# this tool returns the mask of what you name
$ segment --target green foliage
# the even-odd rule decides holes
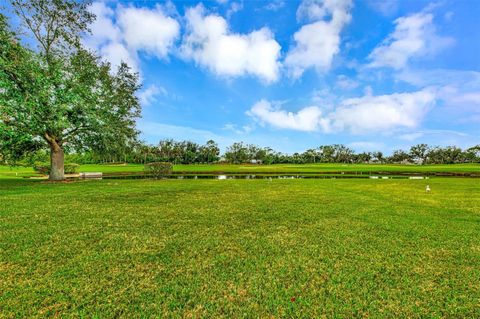
[[[65,173],[68,174],[74,174],[78,173],[80,165],[75,163],[69,163],[65,164]]]
[[[155,158],[158,160],[187,164],[194,163],[211,163],[217,161],[220,151],[217,144],[213,140],[209,140],[204,146],[190,141],[175,141],[170,139],[159,141],[158,146],[148,147],[150,146],[143,146],[140,151],[145,153],[145,160]]]
[[[48,163],[40,162],[35,162],[33,165],[33,167],[34,171],[40,174],[47,175],[50,173],[50,166]]]
[[[5,17],[0,16],[0,86],[2,90],[0,97],[0,153],[4,162],[12,162],[40,149],[49,149],[59,152],[94,150],[99,153],[123,153],[135,141],[138,134],[134,124],[140,113],[140,105],[135,94],[139,87],[137,74],[132,73],[128,65],[122,64],[114,73],[109,63],[104,62],[93,53],[82,48],[79,41],[81,33],[87,31],[88,24],[93,21],[94,16],[87,10],[88,2],[69,0],[42,0],[38,1],[12,0],[12,5],[25,30],[37,42],[38,50],[31,50],[22,45],[13,32],[9,30]]]
[[[166,162],[155,162],[151,163],[145,164],[144,171],[146,174],[156,178],[164,177],[172,174],[173,170],[173,166],[172,163]]]
[[[410,153],[411,157],[416,163],[421,164],[425,164],[427,163],[428,153],[430,149],[428,145],[426,144],[419,144],[412,146],[410,149]]]
[[[389,161],[392,163],[403,163],[407,162],[407,163],[411,161],[411,155],[406,152],[402,150],[395,150],[392,155],[391,157],[390,155]]]
[[[80,35],[84,32],[88,31],[88,26],[94,21],[95,17],[88,9],[91,1],[87,0],[10,0],[14,12],[23,24],[24,31],[31,34],[35,40],[39,50],[49,63],[51,58],[57,56],[68,56],[71,50],[80,47]]]
[[[51,167],[49,163],[41,162],[34,162],[33,167],[34,171],[40,174],[47,175],[50,173]],[[64,168],[65,174],[75,174],[79,172],[79,169],[80,165],[75,163],[65,163]]]
[[[225,153],[225,159],[229,162],[235,164],[244,163],[248,163],[250,156],[251,158],[251,154],[249,154],[249,146],[245,144],[242,142],[237,142],[228,147]]]
[[[33,138],[32,134],[29,134],[29,129],[35,129],[30,122],[31,118],[28,111],[35,107],[38,102],[40,97],[31,93],[34,92],[43,93],[45,84],[43,80],[38,77],[40,66],[35,54],[21,46],[18,39],[15,36],[8,28],[5,16],[0,13],[0,117],[0,152],[3,162],[12,164],[24,155],[35,152],[40,146],[40,142]]]

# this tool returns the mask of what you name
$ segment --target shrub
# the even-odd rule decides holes
[[[146,164],[144,169],[145,173],[152,176],[156,178],[168,176],[168,175],[172,174],[173,168],[173,167],[172,163],[166,162],[152,162],[154,163],[150,163]]]
[[[36,161],[38,162],[34,162],[33,167],[34,171],[40,174],[47,175],[50,173],[50,165],[46,163]]]
[[[73,174],[78,173],[78,170],[80,165],[75,163],[68,163],[70,164],[65,164],[64,167],[65,174]]]
[[[40,174],[47,175],[50,173],[50,164],[42,162],[35,162],[33,165],[33,169],[38,173]],[[78,173],[79,165],[75,163],[69,163],[64,165],[64,170],[65,174],[73,174]]]

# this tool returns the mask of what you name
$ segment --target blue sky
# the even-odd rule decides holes
[[[389,153],[396,149],[424,142],[433,145],[455,145],[466,147],[480,143],[480,35],[478,28],[480,1],[411,1],[347,0],[275,1],[271,2],[222,0],[205,2],[183,1],[179,2],[125,1],[94,2],[91,8],[98,20],[91,26],[92,34],[84,38],[84,43],[115,65],[124,60],[140,73],[143,87],[139,95],[144,113],[138,125],[144,140],[155,145],[162,138],[186,139],[201,143],[213,138],[223,149],[235,141],[243,141],[292,153],[325,144],[343,143],[359,151],[379,150]]]

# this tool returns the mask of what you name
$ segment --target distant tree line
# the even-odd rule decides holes
[[[384,163],[407,164],[442,164],[465,163],[480,163],[480,144],[463,150],[457,146],[433,147],[423,144],[414,145],[408,151],[402,150],[396,150],[390,156],[386,156],[380,151],[358,153],[343,144],[323,145],[316,148],[308,149],[301,153],[288,154],[276,151],[269,147],[262,147],[241,142],[233,143],[222,155],[218,144],[211,139],[202,145],[191,141],[176,141],[169,138],[161,141],[156,145],[150,145],[140,142],[136,142],[126,146],[123,142],[119,148],[113,145],[107,149],[77,153],[69,153],[65,155],[66,162],[78,164],[134,163],[170,162],[174,164],[194,164],[223,163],[242,164],[246,163],[263,164],[270,164],[289,163],[296,164],[319,163]],[[49,154],[45,151],[39,151],[22,160],[23,164],[30,165],[36,162],[47,162]]]
[[[408,151],[400,150],[396,150],[390,156],[386,156],[380,151],[356,153],[353,149],[341,144],[325,145],[320,146],[314,149],[308,149],[302,153],[285,154],[274,150],[268,147],[262,148],[255,145],[241,143],[235,143],[227,148],[223,158],[226,162],[233,163],[262,163],[266,164],[283,163],[293,163],[297,164],[316,163],[364,163],[433,164],[474,163],[480,162],[480,144],[464,150],[455,146],[439,147],[441,146],[431,147],[426,144],[420,144],[412,146]]]

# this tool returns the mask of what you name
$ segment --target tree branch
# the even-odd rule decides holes
[[[66,132],[63,136],[62,142],[70,141],[69,140],[74,134],[75,133],[80,132],[78,131],[86,130],[91,128],[92,127],[88,126],[81,125],[71,130]]]

